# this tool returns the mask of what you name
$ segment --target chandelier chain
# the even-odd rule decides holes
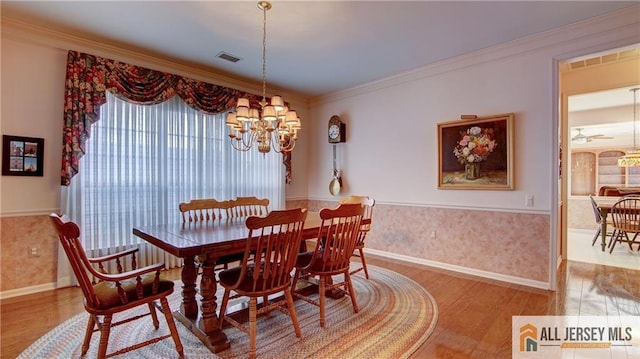
[[[640,88],[634,88],[630,90],[633,92],[633,121],[634,127],[633,136],[634,150],[637,150],[636,137],[636,128],[637,126],[636,121],[637,111],[636,107],[637,103],[637,92]]]
[[[263,11],[263,30],[262,53],[262,106],[264,106],[266,102],[266,33],[267,15],[266,15],[268,8],[265,6],[261,6]]]
[[[640,87],[636,87],[629,90],[633,93],[633,142],[634,148],[628,152],[624,155],[618,158],[618,166],[623,167],[640,167],[640,150],[637,146],[636,138],[637,126],[637,91],[640,90]]]

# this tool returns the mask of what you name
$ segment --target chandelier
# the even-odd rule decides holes
[[[637,98],[636,93],[640,88],[634,88],[629,90],[633,92],[634,99],[633,100],[633,136],[634,150],[630,151],[625,155],[618,158],[618,166],[623,167],[640,167],[640,151],[636,145],[636,136],[637,104]]]
[[[257,5],[263,12],[262,82],[262,99],[259,103],[260,108],[252,108],[248,98],[238,98],[235,111],[228,113],[225,122],[230,128],[229,136],[231,140],[231,144],[234,149],[240,151],[249,151],[256,143],[259,152],[265,154],[270,152],[272,148],[276,152],[289,152],[294,149],[297,138],[297,133],[301,128],[301,123],[295,111],[288,109],[283,100],[280,96],[273,96],[268,104],[266,97],[266,13],[272,6],[268,1],[260,1]]]

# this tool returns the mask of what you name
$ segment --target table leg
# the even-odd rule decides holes
[[[180,311],[174,312],[174,317],[184,325],[201,340],[204,345],[214,354],[229,348],[230,344],[224,332],[219,329],[219,322],[216,313],[217,306],[216,289],[216,281],[214,269],[215,265],[215,259],[211,258],[207,258],[203,256],[204,261],[202,265],[202,275],[200,283],[201,307],[199,314],[197,303],[195,297],[195,284],[197,276],[194,261],[194,257],[186,257],[182,273],[183,287],[183,303]]]
[[[214,270],[215,266],[215,260],[208,258],[203,262],[203,271],[200,288],[202,297],[201,314],[201,318],[199,323],[199,327],[203,332],[207,334],[209,338],[217,344],[227,345],[225,348],[229,347],[229,343],[224,333],[219,328],[219,320],[216,314],[217,306],[217,299],[216,295],[217,287],[215,274]]]
[[[196,320],[198,314],[198,309],[196,299],[196,284],[197,273],[194,261],[194,257],[185,257],[181,277],[183,284],[182,291],[183,301],[180,310],[185,317]]]

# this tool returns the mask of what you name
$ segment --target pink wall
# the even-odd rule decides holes
[[[50,284],[56,281],[57,261],[57,237],[48,216],[44,215],[5,217],[0,218],[0,291],[14,290],[21,288],[46,284]],[[39,257],[30,257],[30,250],[31,246],[39,246]]]
[[[430,261],[485,272],[502,276],[521,278],[527,281],[547,282],[549,278],[549,258],[548,253],[550,216],[543,214],[533,214],[461,209],[446,209],[420,206],[398,205],[387,205],[378,203],[374,208],[372,228],[367,240],[366,248],[388,253],[391,258],[395,254],[411,257],[418,261]],[[324,207],[336,207],[336,202],[309,200],[308,205],[309,211],[317,211]],[[435,238],[430,237],[431,231],[435,231]]]
[[[397,254],[414,258],[418,261],[422,260],[445,263],[451,265],[533,281],[546,282],[548,278],[549,215],[544,215],[470,210],[431,208],[427,207],[377,204],[374,209],[373,226],[367,241],[367,249],[387,252],[390,257]],[[58,240],[47,215],[0,217],[0,271],[1,275],[0,292],[42,285],[51,285],[56,281]],[[305,207],[312,211],[317,211],[324,207],[334,207],[338,204],[333,201],[296,200],[287,202],[287,207]],[[35,245],[39,247],[39,257],[30,257],[29,248]],[[430,238],[430,232],[436,230],[436,238]]]

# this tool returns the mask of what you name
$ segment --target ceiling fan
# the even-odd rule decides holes
[[[601,134],[587,136],[582,133],[583,128],[576,128],[576,129],[578,133],[571,139],[573,143],[580,144],[584,144],[590,142],[595,139],[613,139],[613,137],[609,137]]]

